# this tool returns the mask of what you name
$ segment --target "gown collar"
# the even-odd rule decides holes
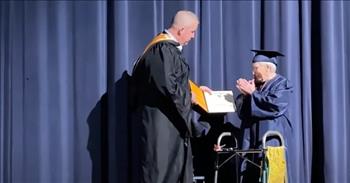
[[[171,39],[177,43],[179,43],[175,37],[170,33],[170,30],[169,32],[166,28],[164,31],[164,32],[169,35]],[[181,51],[182,51],[183,47],[184,46],[179,45],[179,46],[176,47]]]
[[[264,82],[259,89],[259,91],[262,91],[266,89],[266,87],[267,89],[270,84],[271,86],[271,82],[272,83],[279,78],[280,75],[278,74],[276,74],[273,78],[269,80]]]

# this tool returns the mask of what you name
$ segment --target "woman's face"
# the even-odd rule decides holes
[[[255,62],[257,63],[253,63],[252,67],[252,71],[253,77],[256,83],[263,83],[268,75],[268,69],[267,65],[259,62]]]

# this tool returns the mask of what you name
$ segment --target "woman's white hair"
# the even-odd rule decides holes
[[[276,73],[277,68],[276,65],[270,62],[258,62],[259,64],[264,65],[273,73]]]

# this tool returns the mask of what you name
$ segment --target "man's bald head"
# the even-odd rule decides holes
[[[181,45],[187,45],[189,41],[195,37],[195,34],[199,24],[199,22],[198,18],[193,12],[185,10],[182,10],[177,12],[173,18],[171,26],[168,30],[176,39],[180,44]]]
[[[198,18],[193,12],[185,10],[180,10],[182,11],[178,11],[173,18],[171,26],[172,27],[179,29],[190,26],[194,24],[199,24],[199,22]]]

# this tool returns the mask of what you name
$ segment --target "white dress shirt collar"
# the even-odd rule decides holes
[[[179,43],[175,37],[166,29],[165,28],[165,32],[169,35],[171,39],[178,43]],[[181,45],[177,46],[177,47],[181,52],[183,48],[182,45]]]

